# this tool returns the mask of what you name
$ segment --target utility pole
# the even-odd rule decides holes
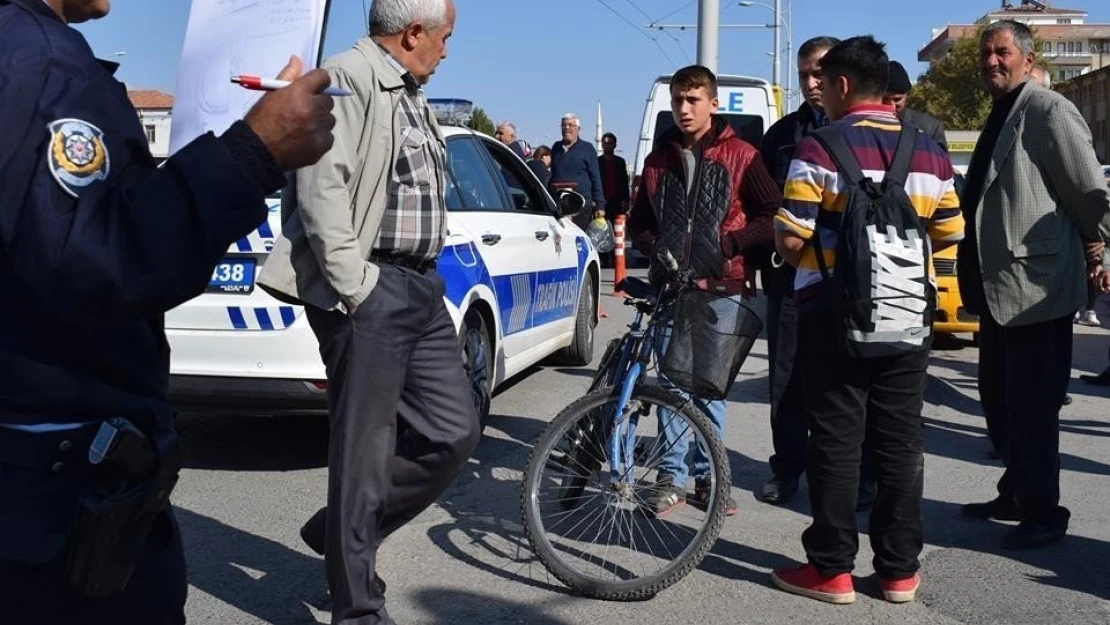
[[[718,70],[719,46],[719,0],[699,0],[698,19],[697,63],[706,67],[716,74]]]
[[[603,130],[602,115],[602,105],[599,99],[597,106],[595,146],[598,156],[601,156],[603,152],[602,147]]]
[[[719,48],[719,31],[723,29],[761,29],[770,28],[771,24],[720,24],[719,17],[720,0],[699,0],[697,24],[662,24],[655,22],[645,25],[644,29],[655,30],[678,30],[683,31],[697,28],[697,63],[706,67],[714,73],[718,73]]]
[[[793,97],[793,83],[794,77],[797,73],[796,60],[793,49],[793,0],[787,0],[787,12],[788,14],[786,22],[789,26],[787,30],[787,99],[788,109],[793,111],[793,106],[791,101]]]
[[[781,87],[781,69],[780,65],[781,49],[780,37],[782,25],[781,0],[774,0],[773,43],[773,80],[774,84]]]

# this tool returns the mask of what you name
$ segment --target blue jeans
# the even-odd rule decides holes
[[[675,486],[682,487],[687,483],[691,472],[687,457],[693,451],[693,477],[697,480],[705,479],[709,476],[710,466],[708,450],[702,441],[697,446],[691,446],[692,428],[682,418],[677,418],[671,410],[660,407],[657,412],[661,442],[666,448],[658,468],[659,476],[666,475],[671,477]],[[726,411],[726,400],[708,400],[695,397],[691,401],[711,422],[717,434],[723,442]],[[664,319],[658,323],[655,338],[656,357],[661,360],[669,342],[674,320]],[[692,399],[689,394],[676,388],[661,372],[657,372],[660,386],[688,400]],[[730,299],[740,302],[742,297],[737,295]]]

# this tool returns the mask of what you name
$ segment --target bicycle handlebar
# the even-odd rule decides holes
[[[694,270],[689,267],[684,270],[680,270],[679,264],[669,249],[664,246],[657,250],[656,255],[658,259],[669,274],[671,279],[685,285],[690,285],[694,283]]]

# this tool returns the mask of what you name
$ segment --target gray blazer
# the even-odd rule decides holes
[[[902,121],[919,129],[922,133],[936,141],[947,153],[948,147],[944,123],[939,120],[926,113],[908,108],[903,110],[901,117]]]
[[[1025,85],[1002,129],[994,149],[978,203],[974,224],[987,305],[993,318],[1005,328],[1028,325],[1072,315],[1086,299],[1084,242],[1110,240],[1110,195],[1094,151],[1088,126],[1074,105],[1062,95],[1029,82]]]
[[[335,145],[317,164],[297,171],[292,184],[283,191],[282,210],[283,230],[264,266],[259,279],[260,286],[275,297],[291,303],[306,303],[325,310],[340,309],[350,312],[371,293],[379,276],[378,267],[367,260],[377,239],[388,200],[389,186],[401,141],[394,114],[404,87],[403,79],[373,39],[363,38],[351,49],[325,61],[322,66],[331,75],[333,85],[351,91],[355,95],[335,98]],[[425,113],[438,141],[445,146],[445,139],[431,111],[426,108]]]

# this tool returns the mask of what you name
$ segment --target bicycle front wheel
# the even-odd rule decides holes
[[[535,444],[524,475],[522,505],[525,533],[535,554],[551,574],[579,594],[594,598],[625,601],[649,598],[679,581],[702,562],[719,535],[731,486],[727,451],[706,416],[680,397],[659,387],[637,387],[622,415],[614,415],[620,397],[611,388],[592,392],[568,406],[554,419]],[[664,491],[659,472],[668,470],[676,455],[682,463],[699,448],[710,469],[699,480],[694,499],[686,498],[684,485],[678,485],[677,501],[661,513],[657,502]],[[666,408],[673,416],[666,422],[651,413]]]

